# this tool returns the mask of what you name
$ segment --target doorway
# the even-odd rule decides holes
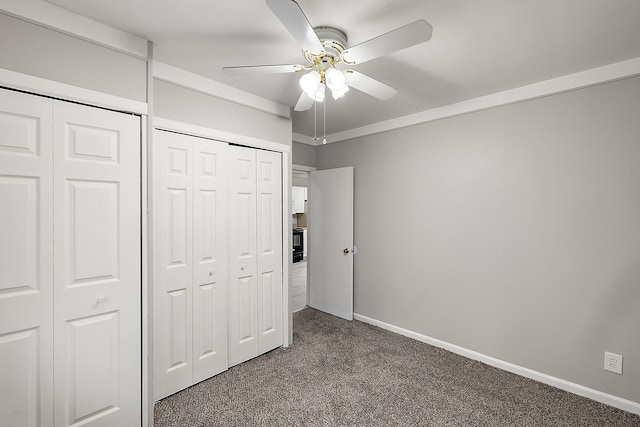
[[[297,312],[308,306],[308,284],[307,251],[310,235],[307,222],[308,214],[308,173],[316,168],[296,165],[292,166],[292,195],[291,199],[292,209],[292,230],[293,250],[292,259],[293,263],[292,276],[292,308],[293,312]]]

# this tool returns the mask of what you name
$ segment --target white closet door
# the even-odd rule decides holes
[[[282,317],[282,263],[283,259],[282,246],[282,215],[281,154],[262,150],[257,150],[257,260],[258,272],[257,276],[258,296],[259,354],[261,354],[282,345],[283,340]]]
[[[154,340],[155,378],[154,391],[155,399],[159,399],[191,385],[193,373],[192,358],[192,278],[193,274],[192,257],[192,231],[193,143],[189,136],[160,131],[154,133],[154,179],[153,240],[154,276],[153,280],[154,292]]]
[[[54,108],[54,347],[55,417],[57,426],[77,425],[92,426],[139,425],[141,417],[141,281],[140,228],[141,224],[140,199],[140,117],[56,101]]]
[[[0,90],[0,359],[0,424],[10,426],[53,426],[53,247],[52,100],[5,90]]]
[[[227,272],[228,265],[226,216],[227,200],[227,191],[226,144],[205,139],[192,137],[194,151],[194,166],[193,263],[193,384],[227,370],[228,362],[227,333]]]
[[[230,178],[229,219],[230,240],[229,245],[230,258],[229,271],[229,365],[232,366],[259,355],[259,339],[257,313],[258,309],[256,239],[256,150],[242,147],[230,147],[229,152]]]

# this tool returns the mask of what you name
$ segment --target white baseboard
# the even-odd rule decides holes
[[[482,362],[489,365],[569,392],[578,395],[636,414],[640,415],[640,403],[632,401],[596,390],[520,366],[453,344],[443,341],[362,315],[354,313],[354,319],[360,321],[379,327],[386,330],[447,350],[465,357]]]

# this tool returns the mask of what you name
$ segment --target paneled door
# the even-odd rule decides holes
[[[282,345],[283,340],[282,315],[282,279],[283,257],[282,230],[282,201],[281,154],[257,149],[257,258],[257,269],[259,350],[260,355]]]
[[[141,257],[140,117],[63,102],[55,102],[54,109],[54,351],[55,417],[57,426],[131,426],[141,424]]]
[[[154,133],[154,215],[153,226],[154,246],[154,318],[155,398],[160,399],[227,369],[227,237],[226,223],[227,167],[225,160],[227,144],[210,140],[159,130]]]
[[[53,189],[52,100],[0,89],[0,362],[0,424],[10,426],[53,426]]]
[[[229,269],[229,365],[233,366],[259,355],[258,298],[256,231],[257,208],[256,203],[256,150],[243,147],[230,147],[230,199],[229,203],[230,233],[229,250],[230,254]]]
[[[0,424],[15,426],[86,426],[139,425],[141,421],[141,383],[140,124],[139,117],[73,104],[2,89],[0,96],[0,310]]]
[[[154,135],[154,173],[153,246],[154,268],[153,284],[154,292],[154,395],[156,400],[192,385],[192,277],[193,273],[192,256],[192,226],[193,210],[192,206],[193,190],[193,143],[187,136],[157,131]]]
[[[193,384],[226,370],[228,365],[227,324],[227,276],[228,262],[227,239],[227,171],[226,154],[227,144],[215,141],[192,137],[194,141],[193,244]]]
[[[282,170],[280,153],[233,146],[230,150],[230,209],[229,316],[229,363],[231,367],[282,345],[283,338],[282,315],[282,265],[283,261],[282,224]]]
[[[308,267],[310,272],[309,291],[309,306],[349,320],[353,320],[353,189],[354,171],[353,167],[338,168],[309,172],[309,210],[308,227],[310,234]]]

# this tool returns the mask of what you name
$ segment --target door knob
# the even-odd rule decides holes
[[[347,248],[344,248],[343,251],[344,254],[347,254],[351,251]]]
[[[103,303],[107,301],[107,297],[103,296],[99,296],[96,300],[96,304],[99,304]]]

